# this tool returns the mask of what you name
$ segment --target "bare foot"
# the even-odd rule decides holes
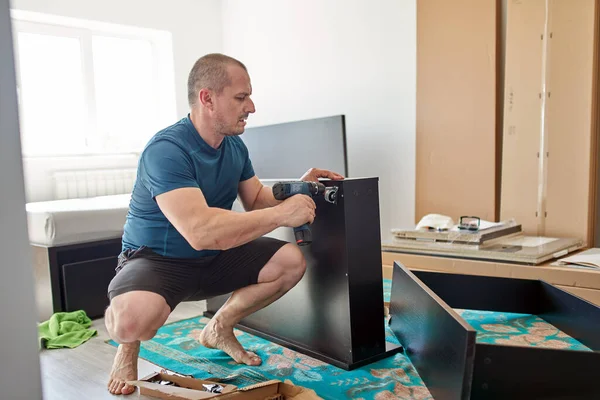
[[[125,381],[137,379],[138,357],[140,345],[139,340],[137,342],[119,345],[113,364],[108,385],[108,389],[110,393],[127,395],[132,393],[135,391],[135,387],[125,383]]]
[[[204,346],[208,348],[216,348],[222,350],[230,356],[237,362],[252,366],[259,366],[262,362],[259,356],[252,352],[246,351],[244,349],[236,338],[233,332],[233,328],[224,327],[224,326],[213,318],[205,327],[200,335],[199,342]]]

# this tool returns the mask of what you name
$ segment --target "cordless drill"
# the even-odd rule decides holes
[[[272,189],[275,199],[280,200],[284,200],[294,195],[303,194],[314,198],[315,197],[323,195],[325,200],[330,203],[335,204],[337,203],[337,194],[338,186],[327,187],[320,182],[300,181],[285,181],[274,184]],[[300,247],[312,243],[312,233],[307,223],[294,229],[294,233],[296,242]]]

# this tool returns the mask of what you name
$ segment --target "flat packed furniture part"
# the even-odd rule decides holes
[[[498,92],[499,34],[499,0],[456,0],[452,1],[418,0],[417,5],[417,77],[416,118],[416,197],[415,224],[424,216],[431,213],[447,215],[456,220],[463,215],[475,215],[487,221],[497,221],[497,142],[501,134],[497,116]]]
[[[498,261],[515,263],[534,266],[550,260],[554,260],[583,248],[583,241],[572,238],[554,238],[532,237],[516,234],[489,241],[479,246],[468,244],[461,244],[408,239],[395,239],[382,245],[382,251],[406,253],[486,261]]]
[[[108,286],[115,274],[118,256],[121,251],[121,238],[110,239],[66,245],[47,247],[34,245],[34,265],[36,285],[36,298],[38,305],[38,320],[46,320],[54,313],[84,310],[89,317],[93,319],[103,317],[105,311],[109,304],[107,293]]]
[[[274,303],[242,320],[237,327],[241,329],[338,367],[350,370],[386,357],[400,350],[397,346],[391,347],[385,340],[384,307],[378,185],[378,178],[364,178],[339,181],[322,181],[327,186],[338,186],[338,204],[327,203],[322,197],[315,198],[317,215],[312,226],[313,244],[300,247],[307,261],[306,273],[300,282],[290,291]],[[208,299],[206,316],[212,317],[228,298],[229,294]]]
[[[507,1],[504,115],[501,203],[500,219],[514,218],[521,223],[526,234],[554,237],[571,237],[581,239],[588,245],[594,244],[595,176],[595,159],[597,152],[595,99],[597,88],[597,0],[531,0],[518,2]]]
[[[395,261],[390,303],[391,327],[421,377],[436,400],[455,399],[585,399],[600,398],[600,308],[543,281],[488,277],[423,271],[412,271]],[[477,343],[476,338],[477,332],[453,310],[464,309],[535,314],[585,346],[590,350],[570,350]]]

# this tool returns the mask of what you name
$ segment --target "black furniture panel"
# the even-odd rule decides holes
[[[312,226],[313,244],[301,248],[307,260],[307,272],[297,286],[274,303],[242,320],[237,327],[341,368],[352,369],[388,356],[399,349],[395,347],[387,348],[385,337],[383,287],[379,214],[378,178],[365,178],[340,181],[322,181],[327,186],[338,186],[338,201],[336,205],[325,202],[323,198],[316,198],[317,216]],[[213,316],[228,298],[228,294],[207,300],[206,316]]]
[[[391,327],[435,399],[583,399],[600,398],[600,308],[582,299],[542,281],[475,276],[410,270],[395,261],[390,304]],[[478,310],[516,312],[536,314],[591,349],[586,351],[476,343],[476,336],[471,326],[453,311],[452,307]],[[457,365],[461,367],[461,374],[456,373]],[[465,359],[465,366],[456,363]]]
[[[91,318],[102,317],[109,303],[107,295],[107,289],[110,282],[115,275],[115,268],[117,264],[117,256],[109,256],[109,257],[67,264],[62,265],[63,288],[64,298],[64,311],[68,311],[85,310],[87,315]]]
[[[598,351],[594,352],[528,347],[506,346],[481,343],[476,345],[476,355],[474,363],[474,372],[471,399],[557,399],[600,399],[600,372],[597,368],[600,364],[600,355]]]
[[[435,399],[469,399],[475,348],[476,331],[421,281],[413,278],[411,271],[394,267],[390,303],[390,327],[404,347],[405,353],[410,359]]]
[[[114,275],[117,264],[117,258],[121,251],[121,238],[110,239],[69,245],[57,246],[47,248],[49,260],[50,280],[52,296],[53,312],[74,311],[82,308],[91,319],[102,317],[109,302],[107,295],[108,284]]]
[[[244,134],[240,136],[248,148],[256,175],[261,179],[296,179],[301,176],[309,169],[316,166],[348,176],[348,170],[346,146],[345,115],[336,115],[325,117],[246,128]],[[289,153],[290,148],[302,155],[298,157],[289,157],[282,163],[282,157]]]
[[[416,271],[415,273],[421,282],[428,287],[447,304],[450,308],[461,309],[467,308],[476,310],[535,314],[539,314],[542,310],[540,304],[539,282],[532,280],[505,278],[498,278],[490,279],[485,276],[450,274],[444,274],[426,271]]]
[[[539,316],[570,336],[576,338],[581,342],[586,344],[589,347],[600,351],[600,324],[591,324],[590,321],[599,321],[600,315],[598,312],[598,306],[577,297],[559,288],[553,286],[545,282],[541,282],[541,302],[543,310]]]

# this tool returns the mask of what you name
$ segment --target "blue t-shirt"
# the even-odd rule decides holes
[[[144,246],[163,256],[179,258],[194,258],[218,254],[218,250],[195,250],[167,219],[158,206],[155,200],[156,196],[175,189],[187,187],[200,188],[209,206],[230,210],[237,196],[239,183],[254,176],[254,171],[245,145],[239,136],[226,136],[218,149],[209,146],[198,133],[188,116],[160,131],[149,141],[140,157],[137,173],[123,234],[123,250],[134,249]]]

